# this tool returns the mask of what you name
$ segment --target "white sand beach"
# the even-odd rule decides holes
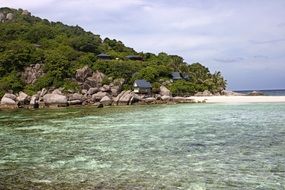
[[[205,101],[208,103],[275,103],[285,103],[285,96],[204,96],[202,97],[190,97],[192,98],[196,101]]]

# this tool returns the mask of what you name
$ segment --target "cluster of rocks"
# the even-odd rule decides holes
[[[4,23],[4,22],[13,20],[15,17],[15,15],[11,12],[7,10],[3,10],[5,11],[1,11],[0,14],[0,23]],[[21,15],[30,16],[31,14],[29,11],[25,10],[19,10],[21,11]]]
[[[195,101],[189,97],[172,97],[170,92],[165,86],[161,86],[160,94],[156,94],[153,96],[146,95],[140,94],[142,95],[137,94],[130,90],[126,91],[115,90],[115,94],[112,90],[113,86],[117,89],[121,89],[121,86],[115,86],[109,85],[104,85],[100,87],[92,87],[87,90],[83,89],[80,93],[63,93],[61,89],[48,90],[44,88],[36,94],[32,96],[29,96],[23,92],[19,92],[18,94],[7,93],[2,97],[1,102],[1,108],[32,108],[55,107],[63,107],[77,105],[93,105],[97,107],[101,107],[115,105],[115,106],[124,105],[140,104],[144,104],[183,103],[191,103]]]

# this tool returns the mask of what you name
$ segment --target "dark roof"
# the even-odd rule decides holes
[[[96,56],[98,57],[111,57],[109,55],[102,53],[98,55]]]
[[[137,80],[133,83],[136,84],[138,88],[151,88],[152,87],[150,83],[150,82],[147,81],[143,79],[141,80]]]
[[[172,72],[171,74],[173,79],[176,80],[182,79],[181,74],[180,76],[180,72]]]

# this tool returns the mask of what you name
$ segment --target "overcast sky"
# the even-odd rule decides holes
[[[168,0],[46,0],[0,0],[0,7],[10,7],[27,9],[34,15],[54,21],[60,21],[66,24],[78,25],[103,37],[114,38],[123,41],[126,45],[134,48],[138,51],[158,53],[165,52],[182,56],[187,63],[199,62],[209,67],[211,71],[220,70],[228,81],[228,89],[240,90],[245,89],[285,89],[285,0]]]

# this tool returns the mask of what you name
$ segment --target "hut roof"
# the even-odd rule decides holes
[[[171,74],[173,79],[176,80],[182,79],[180,72],[172,72]]]
[[[96,56],[98,57],[110,57],[108,54],[102,53],[98,55]]]
[[[139,80],[137,80],[134,82],[134,86],[140,88],[151,88],[152,87],[150,83],[150,82],[147,81],[143,79]]]

